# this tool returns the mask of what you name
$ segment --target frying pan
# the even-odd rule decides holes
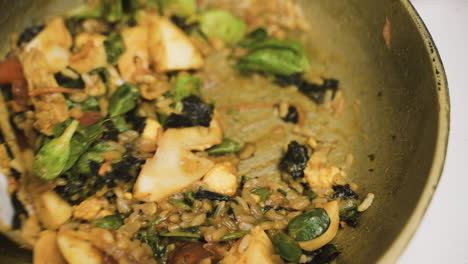
[[[345,130],[347,146],[354,152],[355,162],[350,174],[354,182],[359,183],[361,193],[373,192],[377,195],[374,204],[362,217],[358,228],[342,231],[334,242],[342,251],[340,263],[394,263],[410,240],[423,216],[436,187],[443,168],[449,129],[449,101],[447,83],[442,63],[432,40],[422,21],[408,0],[352,0],[340,1],[318,0],[303,0],[299,2],[311,25],[310,33],[298,35],[306,41],[311,58],[321,62],[325,61],[328,74],[339,79],[350,109],[358,115],[345,114],[343,123],[348,123]],[[0,51],[4,54],[8,47],[8,35],[40,22],[44,17],[61,13],[80,1],[38,0],[0,0]],[[0,236],[0,263],[30,263],[32,254]],[[386,44],[382,32],[387,19],[391,29],[390,42]]]

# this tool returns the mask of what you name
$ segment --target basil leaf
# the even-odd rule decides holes
[[[276,251],[282,258],[289,262],[299,262],[300,256],[301,258],[302,251],[300,247],[297,242],[284,233],[282,232],[278,232],[273,238],[273,244]]]
[[[261,201],[263,202],[267,200],[270,196],[272,193],[269,188],[265,187],[255,187],[255,188],[251,190],[251,194],[252,193],[259,196]]]
[[[244,37],[246,29],[246,23],[241,19],[224,10],[211,10],[203,13],[200,17],[200,28],[202,32],[208,36],[215,37],[220,39],[227,43],[235,43],[239,41]]]
[[[209,155],[222,155],[232,153],[236,153],[240,151],[241,147],[240,143],[237,142],[233,140],[226,138],[224,138],[221,144],[216,145],[206,150]]]
[[[123,222],[119,214],[117,214],[113,215],[105,216],[104,218],[96,220],[95,220],[90,224],[94,227],[105,229],[111,229],[116,230],[120,228],[123,224]]]
[[[291,236],[298,241],[308,241],[316,238],[326,232],[330,224],[330,219],[326,211],[322,208],[315,208],[303,214],[297,216],[290,220],[288,227],[288,231]]]
[[[103,42],[107,56],[107,62],[110,64],[115,65],[117,62],[120,56],[124,53],[126,49],[121,35],[116,33],[113,33]]]

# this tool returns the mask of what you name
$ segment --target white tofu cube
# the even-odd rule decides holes
[[[203,178],[203,183],[205,183],[207,189],[211,191],[219,193],[224,195],[231,196],[235,194],[238,186],[237,175],[237,169],[232,163],[228,162],[224,162],[215,165]]]

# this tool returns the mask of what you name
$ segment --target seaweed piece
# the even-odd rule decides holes
[[[22,44],[22,43],[26,43],[30,41],[36,37],[45,27],[44,25],[37,25],[39,26],[34,26],[26,28],[20,35],[18,40],[17,43],[18,46]]]
[[[307,255],[312,256],[312,260],[306,263],[307,264],[328,264],[332,261],[336,259],[341,253],[336,247],[335,245],[331,244],[327,244],[321,248],[316,250],[312,252],[303,252]]]
[[[316,84],[310,83],[303,79],[302,75],[303,74],[299,73],[288,76],[277,75],[275,78],[275,83],[283,87],[285,87],[290,85],[294,85],[298,87],[299,91],[311,99],[318,104],[324,104],[325,95],[327,91],[332,91],[332,98],[334,98],[339,88],[339,81],[335,79],[323,79],[323,84]]]
[[[309,157],[307,147],[303,145],[301,145],[296,141],[292,141],[288,146],[287,152],[285,154],[282,158],[279,165],[280,170],[284,171],[288,173],[295,179],[304,177],[304,169],[306,168]]]
[[[280,118],[283,120],[283,121],[291,123],[297,124],[299,120],[299,114],[296,107],[292,106],[290,106],[288,107],[288,111],[286,115],[286,116]]]
[[[230,197],[214,192],[213,192],[206,190],[199,190],[193,194],[193,197],[198,200],[207,199],[207,200],[226,201],[232,201],[234,200]]]
[[[118,136],[119,132],[112,121],[108,120],[103,123],[104,131],[101,136],[102,141],[103,140],[114,141],[118,141]]]
[[[345,222],[348,226],[355,227],[357,226],[359,217],[361,214],[361,213],[357,211],[357,207],[358,206],[354,205],[353,206],[341,209],[339,213],[340,219],[340,220]]]
[[[81,77],[75,79],[70,77],[66,76],[60,72],[58,72],[54,74],[55,81],[56,80],[60,87],[69,88],[79,89],[83,89],[85,86],[85,84]]]
[[[358,198],[358,194],[351,190],[349,183],[344,185],[335,185],[332,187],[334,191],[333,198],[340,198],[344,200],[351,199],[356,199]]]
[[[180,128],[187,127],[200,126],[209,127],[212,118],[214,106],[213,105],[204,103],[197,95],[191,95],[182,99],[183,109],[183,114],[172,114],[167,118],[165,123],[166,127],[171,128]]]

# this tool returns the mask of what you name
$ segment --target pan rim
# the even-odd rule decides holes
[[[421,36],[424,40],[425,47],[431,59],[434,79],[438,82],[438,102],[439,106],[438,121],[438,128],[433,161],[423,192],[420,197],[418,202],[409,219],[397,237],[386,251],[376,263],[395,263],[406,249],[421,223],[425,215],[435,193],[443,172],[446,158],[450,127],[450,104],[448,84],[447,78],[444,66],[438,50],[430,33],[427,27],[415,8],[409,0],[401,0],[402,5],[407,11],[417,28]]]

